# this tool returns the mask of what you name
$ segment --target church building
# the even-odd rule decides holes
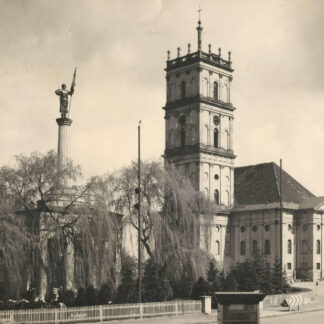
[[[281,260],[288,277],[313,280],[322,279],[323,249],[324,197],[316,197],[276,164],[272,162],[242,167],[234,167],[233,130],[235,108],[231,101],[231,86],[233,70],[230,51],[225,59],[220,49],[214,54],[209,43],[208,52],[202,50],[202,28],[200,20],[197,27],[198,39],[198,49],[192,53],[190,43],[186,55],[181,55],[180,48],[177,49],[177,57],[171,60],[169,50],[166,68],[166,103],[164,107],[165,113],[165,147],[164,158],[166,164],[172,164],[190,179],[195,189],[200,191],[217,206],[217,211],[212,220],[211,226],[205,226],[206,220],[201,216],[200,244],[226,269],[252,255],[256,248],[272,264],[276,258]]]

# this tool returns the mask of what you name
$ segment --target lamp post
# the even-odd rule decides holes
[[[136,192],[138,195],[138,202],[137,206],[138,212],[138,290],[139,288],[138,295],[138,302],[141,303],[141,180],[141,166],[140,149],[140,145],[141,125],[141,121],[139,121],[138,130],[138,189],[137,187]]]
[[[280,258],[281,282],[281,293],[283,293],[283,252],[283,236],[282,238],[283,232],[283,213],[282,208],[283,210],[282,199],[282,159],[280,159],[280,176],[279,174],[280,180]]]

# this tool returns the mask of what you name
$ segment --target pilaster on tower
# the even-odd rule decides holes
[[[195,188],[200,191],[204,192],[209,199],[222,206],[232,206],[234,202],[234,164],[233,133],[234,107],[231,102],[232,63],[230,53],[227,60],[221,56],[221,49],[218,49],[218,53],[213,53],[210,44],[208,51],[204,52],[202,48],[202,28],[200,18],[197,29],[198,35],[198,51],[191,53],[189,44],[187,54],[180,56],[179,48],[177,58],[171,59],[169,52],[166,67],[166,90],[165,119],[165,161],[174,165],[190,178]]]

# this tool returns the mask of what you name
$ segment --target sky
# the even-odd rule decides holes
[[[54,92],[62,83],[71,84],[74,67],[78,68],[75,92],[73,96],[70,117],[74,120],[70,130],[70,157],[83,168],[84,179],[116,170],[137,158],[137,121],[142,120],[142,158],[159,158],[164,152],[164,107],[166,99],[165,83],[166,51],[171,50],[171,58],[175,58],[178,45],[185,54],[188,42],[192,44],[192,52],[197,46],[197,34],[198,6],[202,8],[201,17],[203,29],[203,50],[207,51],[210,42],[215,53],[220,46],[224,54],[231,50],[234,71],[231,94],[232,103],[236,106],[234,125],[234,151],[237,156],[235,165],[240,166],[273,161],[278,164],[281,157],[285,170],[316,195],[324,195],[324,20],[324,2],[319,0],[66,0],[0,0],[0,166],[12,163],[16,154],[38,151],[44,153],[51,149],[56,150],[58,130],[55,119],[59,117],[59,99]]]

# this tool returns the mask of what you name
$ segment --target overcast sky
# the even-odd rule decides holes
[[[85,178],[120,168],[137,157],[137,122],[142,119],[142,154],[144,158],[159,157],[164,151],[164,116],[162,108],[165,103],[165,72],[166,50],[171,49],[171,57],[175,57],[178,45],[185,54],[188,42],[192,43],[192,50],[196,49],[197,8],[202,6],[203,48],[206,52],[210,42],[215,52],[221,46],[224,54],[231,49],[234,72],[232,87],[232,102],[236,106],[234,126],[234,148],[237,155],[236,166],[283,160],[284,169],[315,194],[324,196],[324,21],[324,2],[320,0],[255,0],[55,0],[0,0],[0,165],[10,163],[15,154],[39,151],[44,153],[57,147],[57,125],[55,120],[59,115],[59,101],[54,92],[63,82],[70,85],[74,68],[78,67],[77,82],[70,115],[73,121],[70,131],[70,156],[82,166]]]

